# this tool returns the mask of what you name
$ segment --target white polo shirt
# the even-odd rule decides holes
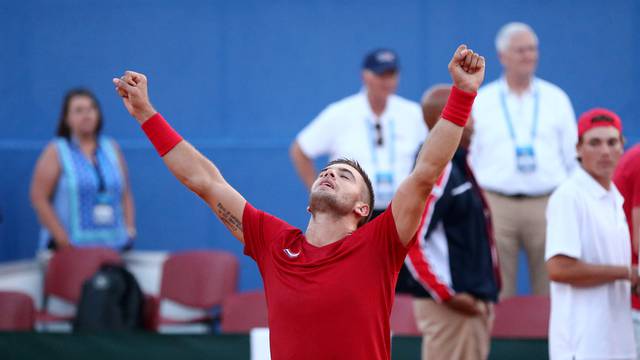
[[[547,209],[547,231],[545,259],[549,259],[556,255],[565,255],[591,264],[631,266],[631,259],[629,233],[622,205],[624,200],[613,183],[608,191],[592,178],[582,167],[578,166],[572,175],[551,196]],[[562,283],[551,282],[551,312],[549,334],[549,351],[552,360],[568,359],[636,359],[635,345],[631,314],[630,293],[630,283],[627,279],[592,287],[577,287]]]
[[[529,90],[520,95],[513,93],[508,87],[503,77],[481,87],[475,100],[472,113],[474,117],[474,133],[470,147],[470,160],[478,181],[484,189],[509,195],[519,194],[532,195],[549,194],[565,179],[576,164],[575,144],[577,143],[577,129],[574,112],[568,96],[558,87],[542,79],[534,78]],[[535,154],[536,169],[531,172],[518,171],[516,152],[516,147],[532,147]],[[514,134],[509,131],[510,123]]]
[[[331,160],[344,157],[357,160],[371,179],[376,199],[374,209],[383,210],[389,205],[389,193],[394,193],[398,186],[411,173],[420,145],[426,140],[427,128],[423,121],[421,109],[418,104],[396,95],[391,95],[388,99],[386,108],[380,119],[383,142],[382,146],[378,146],[377,142],[376,118],[371,109],[365,92],[362,91],[330,105],[299,133],[296,140],[303,152],[310,158],[326,155]],[[391,175],[391,182],[383,184],[386,188],[382,190],[382,175]]]

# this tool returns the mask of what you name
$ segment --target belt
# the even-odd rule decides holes
[[[516,200],[533,199],[542,198],[547,197],[551,195],[551,192],[540,194],[526,194],[522,193],[508,194],[496,191],[491,190],[487,190],[487,192],[503,197],[504,197]]]

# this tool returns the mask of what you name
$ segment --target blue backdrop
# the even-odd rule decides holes
[[[427,86],[448,80],[446,65],[457,44],[464,42],[488,57],[487,81],[501,75],[493,44],[496,31],[506,22],[516,20],[529,23],[539,33],[541,58],[538,75],[561,86],[570,95],[577,114],[593,106],[606,106],[621,114],[630,143],[640,140],[639,119],[640,111],[635,103],[640,81],[640,4],[635,1],[520,1],[504,0],[489,2],[462,0],[445,1],[262,1],[258,0],[214,1],[133,1],[7,0],[0,5],[0,203],[0,261],[33,257],[36,249],[38,224],[28,200],[28,187],[34,163],[43,146],[52,138],[64,91],[79,84],[93,89],[101,100],[106,118],[106,133],[118,139],[128,160],[137,207],[139,236],[135,248],[171,250],[214,248],[231,250],[241,258],[241,289],[262,286],[257,268],[204,204],[170,176],[114,93],[111,78],[130,68],[148,74],[152,101],[179,131],[220,167],[227,179],[255,205],[304,228],[306,224],[306,191],[298,180],[287,156],[288,145],[298,131],[329,103],[360,89],[359,67],[364,52],[380,45],[398,50],[403,64],[399,94],[417,101]],[[527,292],[527,282],[523,280],[520,291]]]

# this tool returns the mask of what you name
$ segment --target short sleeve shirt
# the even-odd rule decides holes
[[[271,215],[256,209],[247,203],[243,216],[245,254],[256,260],[263,279],[268,307],[271,353],[272,359],[390,359],[390,331],[389,318],[393,302],[395,283],[407,250],[400,242],[390,206],[384,213],[339,241],[320,247],[309,244],[302,231]]]
[[[632,209],[635,208],[640,207],[640,145],[636,145],[630,149],[623,155],[618,164],[614,177],[614,181],[621,194],[625,200],[623,207],[627,218],[630,233],[632,230]]]
[[[376,119],[370,108],[365,92],[360,92],[330,105],[324,110],[298,134],[297,141],[302,151],[309,157],[327,156],[332,160],[343,157],[357,160],[371,179],[376,199],[375,209],[384,210],[389,202],[378,201],[386,197],[380,195],[380,188],[376,180],[377,173],[389,173],[393,175],[392,187],[394,191],[412,170],[416,153],[426,137],[427,129],[423,121],[421,109],[418,104],[396,95],[389,96],[385,111],[379,118],[383,141],[382,145],[376,145],[377,135],[374,128]]]
[[[622,157],[619,162],[614,175],[614,181],[618,189],[625,200],[623,207],[626,216],[629,229],[630,237],[633,231],[633,223],[632,212],[633,208],[640,208],[640,145],[636,145],[627,151]],[[640,297],[632,293],[632,305],[635,310],[640,310]],[[638,265],[638,254],[632,247],[632,264]],[[635,235],[640,237],[640,234]]]
[[[576,155],[577,129],[574,112],[569,98],[565,92],[555,85],[542,79],[534,78],[531,88],[520,96],[510,92],[503,77],[484,86],[479,90],[473,106],[474,133],[470,147],[470,156],[472,165],[479,183],[484,189],[506,194],[516,194],[537,195],[548,194],[564,181],[576,165]],[[532,147],[536,165],[534,170],[530,172],[519,171],[517,165],[516,147]]]

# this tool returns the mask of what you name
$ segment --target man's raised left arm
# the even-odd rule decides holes
[[[454,84],[452,92],[440,118],[448,121],[439,121],[429,134],[419,154],[414,170],[403,182],[399,187],[393,199],[392,208],[394,219],[400,240],[405,246],[409,244],[418,229],[425,208],[426,200],[445,167],[451,160],[459,144],[464,126],[469,116],[475,95],[484,78],[485,68],[485,59],[462,44],[457,49],[450,62],[448,68]]]

